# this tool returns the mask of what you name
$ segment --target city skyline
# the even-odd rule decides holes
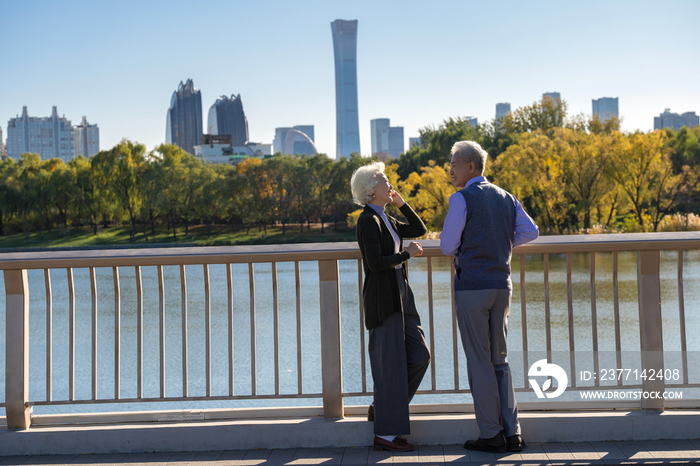
[[[209,1],[190,9],[185,2],[121,2],[110,4],[70,1],[57,5],[35,1],[13,2],[2,1],[1,38],[14,44],[0,79],[0,124],[6,137],[7,122],[25,105],[45,115],[54,104],[69,116],[88,115],[90,120],[99,122],[102,149],[112,147],[124,137],[145,144],[149,151],[164,141],[163,111],[176,83],[192,77],[207,107],[222,95],[230,95],[233,90],[245,96],[251,141],[272,143],[274,129],[292,121],[315,125],[317,150],[335,157],[335,91],[333,45],[327,28],[337,18],[358,19],[362,26],[357,38],[357,67],[360,141],[363,156],[371,154],[370,120],[385,116],[402,122],[405,138],[418,136],[419,127],[437,126],[445,119],[472,115],[482,122],[493,120],[495,103],[510,102],[513,110],[539,100],[544,91],[557,90],[568,103],[569,114],[591,114],[591,100],[612,95],[621,99],[622,130],[653,130],[653,118],[669,108],[682,112],[700,110],[700,90],[689,77],[700,73],[699,33],[692,19],[700,14],[700,3],[676,0],[660,8],[654,2],[591,2],[579,6],[547,1],[533,6],[510,2],[495,6],[458,1],[428,9],[416,2],[402,2],[337,4],[319,1],[275,2],[268,9],[259,5]],[[56,36],[77,42],[75,30],[91,39],[81,44],[82,52],[68,61],[42,45]],[[677,36],[672,49],[650,39],[650,31],[672,29]],[[199,35],[182,42],[183,29],[172,24],[206,26]],[[463,23],[469,17],[473,45],[465,61]],[[236,39],[226,32],[231,15],[238,17]],[[592,22],[608,33],[599,35],[589,33]],[[497,40],[488,39],[497,25],[500,32]],[[238,47],[239,37],[246,37],[247,47]]]

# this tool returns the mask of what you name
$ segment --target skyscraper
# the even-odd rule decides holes
[[[57,106],[52,106],[52,113],[50,117],[29,117],[27,107],[24,105],[22,115],[8,121],[7,155],[15,159],[19,159],[20,155],[26,152],[39,154],[43,160],[54,158],[59,158],[67,163],[74,155],[74,135],[71,121],[57,115]]]
[[[334,50],[335,68],[336,102],[336,159],[347,157],[353,152],[360,153],[357,78],[357,65],[356,61],[358,20],[336,20],[331,23]]]
[[[181,81],[178,88],[172,95],[170,107],[167,113],[166,132],[166,143],[170,143],[175,144],[191,154],[194,154],[194,145],[199,144],[202,134],[202,115],[201,92],[194,88],[193,81],[189,78],[184,85]]]
[[[371,126],[372,154],[388,154],[389,157],[396,158],[400,156],[404,151],[404,127],[390,127],[390,119],[384,118],[370,120]]]
[[[556,104],[558,100],[561,101],[561,96],[559,92],[547,92],[542,95],[543,99],[545,98],[549,98]]]
[[[87,158],[99,153],[99,127],[95,124],[90,125],[84,115],[80,125],[74,127],[74,148],[75,156],[81,155]]]
[[[389,144],[389,134],[390,120],[387,118],[381,118],[377,119],[370,120],[371,130],[371,153],[374,154],[381,152],[388,152]]]
[[[618,97],[614,98],[602,97],[601,99],[592,99],[592,112],[594,116],[597,115],[600,121],[604,122],[614,117],[619,117],[618,106]]]
[[[6,155],[6,151],[3,136],[2,128],[0,125],[0,159],[4,160],[4,159]]]
[[[496,119],[504,118],[511,110],[511,108],[510,103],[497,103],[496,106]]]
[[[207,132],[213,135],[230,135],[232,138],[232,144],[236,146],[245,144],[248,140],[249,136],[247,119],[244,112],[240,94],[237,96],[232,94],[231,98],[223,96],[219,99],[209,108]]]
[[[421,147],[421,138],[419,137],[409,137],[409,149],[415,146],[420,147]]]
[[[694,112],[687,112],[680,115],[676,113],[671,113],[670,109],[666,109],[659,117],[654,117],[654,130],[666,128],[672,128],[679,131],[684,125],[690,128],[700,125],[700,117]]]
[[[404,151],[404,127],[389,127],[389,147],[388,154],[393,158],[398,158]]]
[[[463,118],[468,123],[475,128],[477,127],[478,123],[478,119],[475,117],[468,116]]]

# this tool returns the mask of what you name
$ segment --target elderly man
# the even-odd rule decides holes
[[[469,440],[463,445],[466,449],[498,453],[508,451],[520,451],[526,447],[521,435],[511,371],[507,361],[506,335],[512,288],[510,273],[512,248],[538,238],[538,228],[513,195],[487,181],[483,175],[487,154],[477,142],[461,141],[453,145],[450,174],[458,191],[449,197],[449,209],[440,238],[441,251],[446,255],[454,255],[455,273],[454,288],[457,318],[468,366],[468,378],[474,402],[475,413],[480,435],[477,440]]]

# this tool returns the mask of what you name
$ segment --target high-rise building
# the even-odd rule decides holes
[[[280,152],[284,154],[300,154],[313,155],[318,152],[314,143],[314,125],[298,125],[293,127],[281,127],[275,129],[275,136],[273,140],[273,152],[276,153]]]
[[[22,115],[8,121],[7,155],[15,159],[19,159],[20,155],[27,152],[39,154],[43,160],[54,158],[59,158],[67,163],[74,155],[74,134],[70,119],[58,116],[56,106],[52,106],[52,113],[50,117],[28,117],[27,107],[24,105]]]
[[[386,153],[388,157],[395,158],[399,157],[404,151],[404,127],[391,127],[389,119],[385,118],[375,119],[370,121],[371,125],[372,155]]]
[[[603,98],[592,100],[592,112],[594,116],[597,115],[599,120],[604,122],[614,117],[619,117],[618,102],[618,98],[601,97]]]
[[[371,127],[371,151],[373,155],[380,152],[388,152],[389,144],[389,134],[390,120],[386,118],[378,118],[370,121]]]
[[[419,137],[410,137],[409,140],[409,149],[413,147],[421,147],[421,138]]]
[[[231,135],[233,145],[244,145],[249,139],[248,124],[244,111],[240,94],[229,97],[222,96],[210,107],[208,115],[208,134],[217,135]]]
[[[477,127],[478,123],[478,119],[475,117],[468,116],[463,118],[469,124],[475,128]]]
[[[166,143],[176,144],[181,148],[191,154],[194,154],[194,146],[200,143],[202,132],[202,115],[201,92],[194,88],[193,80],[189,79],[183,84],[181,81],[177,90],[173,92],[170,107],[167,112],[166,133]]]
[[[654,130],[666,128],[672,128],[679,131],[684,125],[690,128],[700,125],[700,117],[694,112],[687,112],[680,115],[676,113],[671,113],[670,109],[666,109],[659,117],[654,117]]]
[[[74,127],[74,150],[75,156],[81,155],[87,158],[99,153],[99,127],[95,124],[90,125],[84,115],[80,125]]]
[[[2,127],[0,127],[0,160],[4,160],[6,156],[6,151],[4,142],[3,135]]]
[[[347,157],[353,152],[360,153],[358,102],[357,83],[357,64],[356,60],[358,20],[336,20],[331,23],[334,50],[335,70],[336,104],[336,159]]]
[[[561,96],[559,92],[545,92],[547,93],[543,93],[543,99],[545,98],[549,98],[556,104],[558,101],[561,102]]]
[[[404,151],[404,127],[389,127],[389,150],[386,152],[393,158],[398,158]]]
[[[496,106],[496,119],[500,119],[505,117],[511,110],[511,108],[510,103],[497,103]]]

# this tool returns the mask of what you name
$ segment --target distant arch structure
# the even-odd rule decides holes
[[[300,135],[305,141],[311,145],[314,151],[314,154],[306,154],[309,155],[314,155],[318,153],[318,151],[312,139],[308,135],[303,132],[296,129],[289,129],[286,135],[283,146],[284,149],[283,154],[294,154],[294,143]]]

